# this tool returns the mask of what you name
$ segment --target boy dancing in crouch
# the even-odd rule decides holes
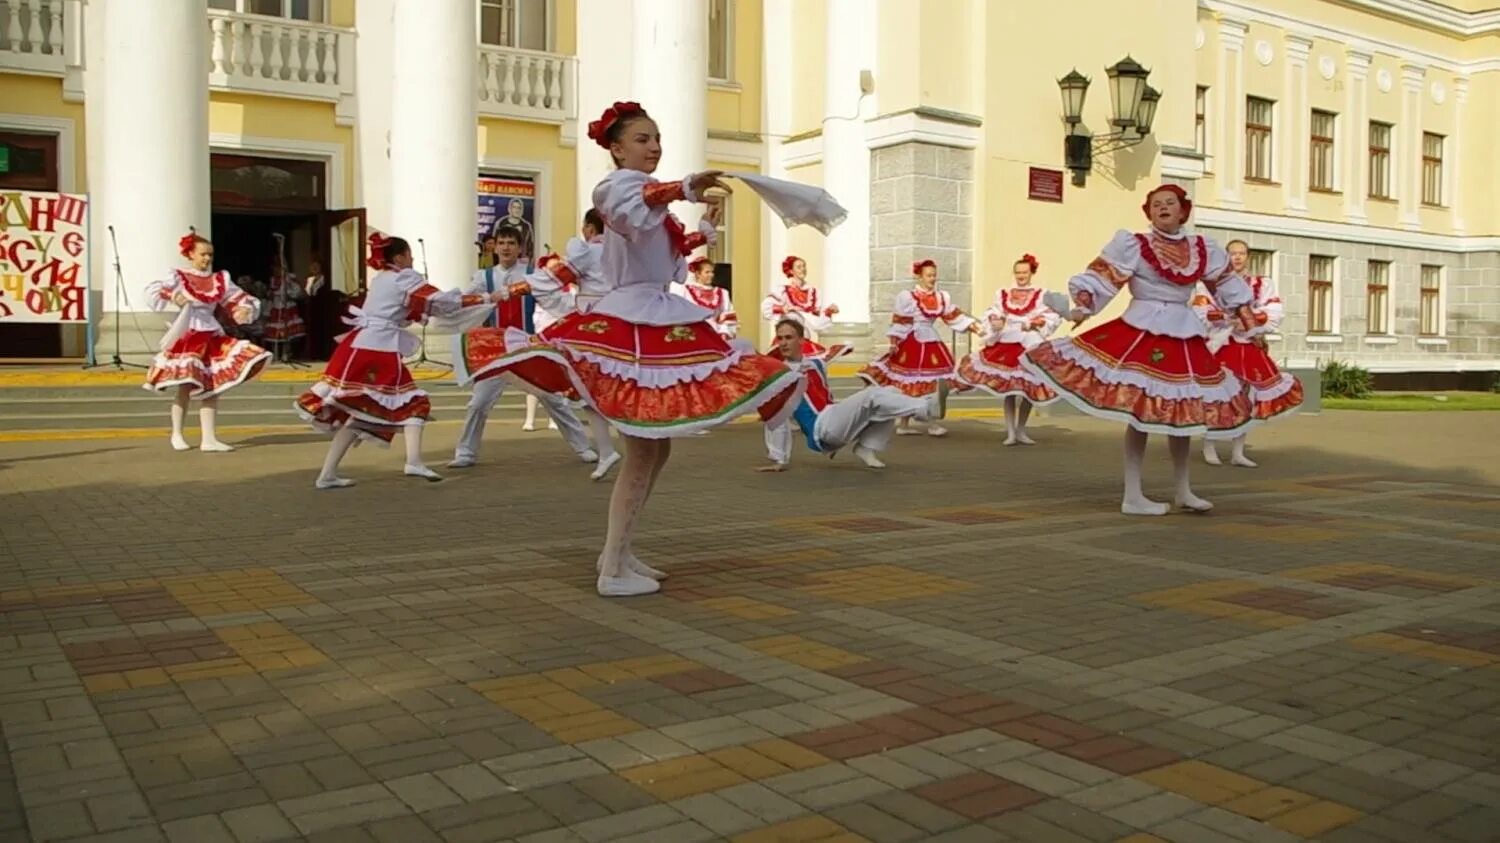
[[[822,359],[803,357],[804,328],[800,320],[784,318],[776,324],[775,335],[778,355],[806,381],[805,393],[793,415],[811,450],[832,457],[842,448],[852,445],[853,452],[868,468],[879,469],[886,467],[877,455],[889,445],[899,420],[915,419],[921,422],[934,422],[945,417],[949,387],[946,381],[940,383],[937,391],[924,398],[911,397],[892,387],[870,386],[841,401],[835,401],[829,388],[826,364]],[[766,427],[765,437],[771,463],[756,470],[763,472],[786,471],[792,446],[792,431],[789,423]]]

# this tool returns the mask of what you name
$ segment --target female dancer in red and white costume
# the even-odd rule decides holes
[[[658,591],[661,573],[638,559],[631,548],[635,524],[669,456],[672,437],[695,433],[757,410],[765,420],[777,420],[791,412],[802,389],[799,376],[779,362],[725,340],[707,321],[711,313],[668,291],[672,281],[683,276],[684,257],[707,242],[712,231],[706,224],[690,235],[667,209],[671,201],[701,201],[708,188],[724,188],[718,170],[693,174],[679,182],[660,182],[651,177],[661,156],[660,132],[638,103],[616,103],[589,126],[589,137],[609,150],[618,168],[594,188],[593,203],[607,224],[602,258],[605,279],[613,288],[587,312],[565,315],[542,337],[520,339],[510,352],[488,363],[470,360],[470,372],[477,378],[510,374],[545,392],[574,393],[623,433],[627,452],[611,497],[607,534],[598,562],[597,591],[603,596],[630,596]]]
[[[819,289],[806,283],[807,265],[805,260],[792,254],[784,258],[781,267],[786,282],[776,288],[761,302],[761,317],[774,324],[784,317],[797,319],[802,324],[807,335],[802,347],[804,357],[815,357],[830,360],[852,353],[852,346],[837,344],[826,348],[816,342],[817,335],[832,326],[832,317],[841,312],[836,304],[824,302]]]
[[[179,252],[191,263],[191,269],[175,269],[168,279],[152,282],[146,289],[149,307],[159,312],[174,304],[181,309],[163,339],[146,376],[145,389],[161,392],[176,389],[171,415],[171,446],[180,451],[191,449],[182,431],[190,399],[200,398],[201,451],[222,452],[234,450],[215,436],[218,396],[258,374],[271,357],[270,352],[242,339],[227,337],[216,314],[223,309],[237,325],[254,322],[260,311],[260,302],[233,283],[226,271],[212,271],[214,252],[212,242],[192,232],[179,239]]]
[[[937,391],[940,382],[967,389],[956,380],[956,364],[950,349],[937,333],[935,326],[940,320],[953,330],[977,334],[981,332],[978,322],[954,305],[948,293],[937,289],[938,273],[936,263],[930,259],[916,262],[911,269],[917,280],[915,288],[899,292],[894,303],[889,332],[890,349],[860,370],[859,377],[873,385],[892,386],[912,397],[924,397]],[[932,436],[944,436],[948,431],[939,425],[930,423],[926,432]],[[915,433],[904,420],[897,434]]]
[[[510,297],[506,289],[487,295],[464,294],[458,289],[439,291],[414,269],[410,247],[406,240],[371,234],[369,266],[380,271],[371,279],[362,305],[351,307],[345,322],[354,328],[339,338],[338,345],[319,380],[296,400],[299,415],[317,430],[334,434],[329,451],[315,484],[318,489],[343,488],[355,483],[336,474],[341,460],[358,439],[373,439],[388,445],[399,428],[403,433],[406,454],[404,474],[433,481],[443,479],[424,464],[421,454],[422,428],[431,414],[428,394],[416,385],[402,359],[418,350],[418,339],[404,328],[435,315],[455,315],[466,307],[486,316],[494,305]]]
[[[685,281],[673,284],[671,291],[688,299],[697,305],[714,313],[710,320],[716,331],[727,340],[737,337],[739,325],[731,297],[728,290],[713,285],[714,265],[707,257],[698,257],[687,264],[688,274]]]
[[[1190,435],[1235,436],[1252,423],[1250,403],[1237,377],[1220,366],[1208,349],[1205,325],[1190,305],[1196,285],[1202,281],[1220,308],[1247,326],[1252,324],[1249,286],[1233,272],[1224,249],[1210,239],[1182,231],[1193,207],[1182,188],[1165,184],[1151,192],[1142,206],[1152,226],[1145,233],[1118,232],[1086,270],[1068,281],[1074,306],[1068,316],[1076,325],[1097,313],[1128,284],[1132,301],[1122,316],[1078,335],[1042,343],[1022,356],[1022,366],[1048,382],[1064,399],[1089,415],[1126,422],[1123,513],[1130,515],[1165,515],[1170,506],[1147,499],[1141,487],[1141,468],[1149,432],[1167,434],[1175,473],[1175,505],[1203,513],[1213,505],[1193,493],[1189,480]]]
[[[1232,325],[1217,310],[1206,314],[1214,328],[1229,329],[1227,340],[1216,350],[1215,359],[1247,385],[1254,419],[1264,422],[1299,409],[1303,399],[1303,388],[1298,379],[1279,369],[1269,355],[1265,335],[1276,331],[1284,316],[1283,304],[1271,278],[1243,276],[1248,265],[1249,247],[1243,240],[1231,240],[1226,247],[1233,270],[1248,280],[1253,297],[1250,307],[1253,321],[1248,329]],[[1258,465],[1245,455],[1246,434],[1242,433],[1232,440],[1232,465],[1253,468]],[[1210,465],[1219,465],[1220,461],[1214,441],[1205,437],[1202,456]]]
[[[298,303],[306,297],[306,293],[295,277],[284,267],[279,254],[273,256],[268,296],[271,305],[265,327],[264,337],[277,351],[278,359],[294,359],[291,347],[306,336],[306,327]]]
[[[1036,376],[1020,367],[1020,357],[1025,351],[1038,345],[1052,334],[1060,324],[1061,316],[1045,304],[1041,289],[1032,285],[1039,264],[1034,256],[1026,254],[1012,265],[1016,286],[997,291],[995,303],[985,312],[985,329],[982,349],[965,355],[958,365],[959,380],[968,385],[980,388],[1002,398],[1007,434],[1004,445],[1030,445],[1035,443],[1026,433],[1026,425],[1033,405],[1044,405],[1057,400],[1058,394]]]

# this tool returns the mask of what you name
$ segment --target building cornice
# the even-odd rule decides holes
[[[1313,23],[1303,18],[1258,7],[1252,0],[1198,0],[1198,7],[1205,11],[1277,28],[1291,34],[1344,44],[1348,50],[1358,53],[1379,53],[1392,56],[1404,62],[1419,64],[1457,74],[1471,74],[1490,71],[1500,71],[1500,57],[1469,59],[1431,52],[1408,43],[1400,43],[1367,33]],[[1405,2],[1409,0],[1335,0],[1339,2]]]
[[[1305,217],[1293,217],[1195,205],[1193,213],[1195,226],[1221,228],[1236,231],[1291,236],[1300,238],[1365,243],[1377,242],[1388,246],[1454,253],[1468,253],[1500,251],[1500,236],[1470,236],[1454,234],[1435,234],[1422,231],[1371,226],[1321,220]]]
[[[1500,33],[1500,8],[1471,12],[1464,11],[1434,0],[1334,0],[1340,4],[1387,17],[1435,31],[1465,38]]]

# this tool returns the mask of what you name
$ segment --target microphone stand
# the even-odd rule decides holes
[[[285,254],[285,236],[278,234],[272,234],[277,246],[278,268],[280,283],[276,285],[276,292],[273,302],[273,310],[280,314],[283,322],[282,331],[286,329],[288,320],[285,313],[287,298],[288,270]],[[307,364],[293,358],[289,349],[291,338],[281,337],[272,341],[275,346],[275,357],[281,362],[293,368],[310,368]],[[304,322],[304,333],[307,328]]]
[[[419,355],[409,364],[409,368],[419,368],[425,365],[431,365],[438,368],[449,370],[453,369],[453,365],[434,358],[429,358],[426,354],[428,317],[424,313],[421,325]],[[418,242],[423,266],[423,276],[430,282],[430,275],[425,247],[425,242],[423,238],[418,238]]]
[[[121,302],[123,296],[125,305],[129,306],[128,295],[123,291],[125,287],[121,262],[118,250],[116,235],[113,226],[109,225],[107,229],[110,237],[115,277],[114,306],[115,318],[113,331],[114,337],[114,352],[110,359],[110,364],[117,370],[122,371],[127,368],[149,369],[147,365],[124,361],[120,354],[120,334],[122,317]],[[100,365],[95,363],[84,368],[91,368]]]

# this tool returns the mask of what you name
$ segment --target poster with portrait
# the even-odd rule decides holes
[[[534,177],[506,175],[483,175],[477,179],[478,213],[476,243],[481,243],[502,227],[516,228],[521,234],[521,260],[529,266],[536,259],[540,245],[536,241],[536,183]]]

